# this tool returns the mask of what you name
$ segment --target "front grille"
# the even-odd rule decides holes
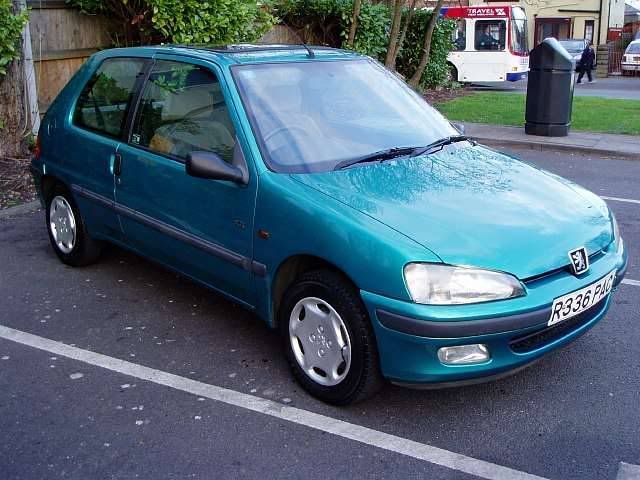
[[[563,272],[573,275],[573,272],[570,264],[566,264],[565,266],[549,271],[530,277],[521,280],[527,285],[537,281],[557,274]],[[589,254],[589,264],[592,265],[597,261],[606,254],[602,249]]]
[[[514,337],[509,344],[511,349],[516,353],[526,353],[547,345],[579,328],[590,321],[602,311],[607,303],[605,299],[587,310],[561,323],[532,332],[522,336]]]

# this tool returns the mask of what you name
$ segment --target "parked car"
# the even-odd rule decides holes
[[[243,45],[214,49],[165,46],[106,50],[92,56],[63,90],[44,116],[31,167],[41,201],[46,208],[46,227],[54,252],[67,265],[80,266],[96,262],[106,242],[129,249],[213,289],[249,309],[279,332],[294,376],[307,391],[328,403],[345,404],[371,396],[386,381],[412,386],[452,386],[496,378],[518,370],[579,337],[603,318],[625,273],[628,258],[614,216],[600,197],[569,181],[478,144],[463,135],[407,85],[375,61],[352,52],[319,47]]]
[[[588,47],[589,41],[584,39],[566,39],[564,40],[559,40],[559,42],[567,51],[575,61],[576,65],[576,69],[578,69],[582,54],[584,50]]]
[[[621,63],[621,67],[623,74],[627,74],[633,72],[640,72],[640,39],[631,42],[627,47]]]

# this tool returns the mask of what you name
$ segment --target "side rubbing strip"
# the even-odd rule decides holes
[[[249,258],[172,226],[147,215],[120,204],[101,195],[97,194],[77,185],[72,185],[71,189],[75,193],[113,210],[119,214],[125,216],[178,240],[200,249],[259,276],[266,276],[266,266]]]

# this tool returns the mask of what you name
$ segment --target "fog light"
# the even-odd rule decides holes
[[[438,357],[441,362],[446,365],[463,365],[484,363],[490,359],[490,355],[488,347],[483,344],[474,344],[470,345],[443,347],[438,350]]]

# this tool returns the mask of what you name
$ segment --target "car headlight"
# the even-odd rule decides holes
[[[622,246],[622,238],[620,233],[619,226],[617,220],[613,214],[612,212],[611,216],[613,229],[613,239],[615,242],[615,247],[616,251],[620,251]]]
[[[526,294],[524,287],[518,279],[509,274],[487,270],[438,264],[418,263],[410,263],[405,266],[404,271],[405,283],[414,302],[422,304],[439,305],[452,305],[477,303],[518,297]]]

